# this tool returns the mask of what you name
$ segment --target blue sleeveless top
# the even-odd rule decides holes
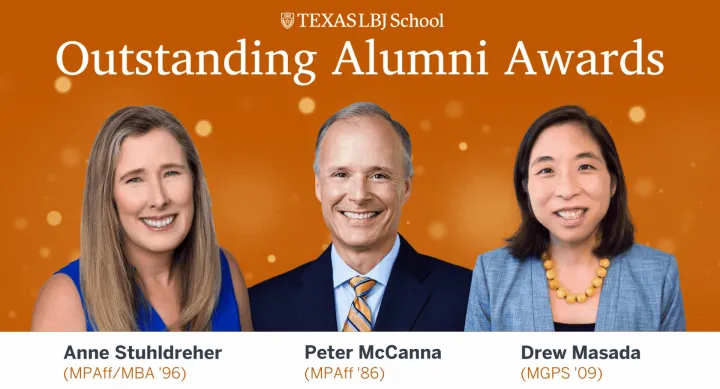
[[[221,270],[221,286],[218,300],[214,311],[211,318],[211,330],[216,332],[231,331],[240,331],[241,329],[237,302],[228,261],[222,250],[220,250]],[[167,331],[167,327],[160,316],[146,299],[144,305],[149,309],[140,309],[136,314],[138,327],[140,331]],[[86,308],[80,281],[80,259],[77,259],[67,265],[55,274],[61,273],[70,277],[74,282],[80,296],[85,314],[86,324],[87,331],[95,331],[89,320]]]

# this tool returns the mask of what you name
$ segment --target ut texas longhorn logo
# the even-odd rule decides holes
[[[293,26],[294,22],[294,13],[288,12],[284,12],[286,13],[281,13],[281,23],[286,29],[290,29]]]

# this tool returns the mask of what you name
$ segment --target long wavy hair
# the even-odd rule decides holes
[[[113,196],[115,173],[121,145],[127,137],[141,135],[155,129],[164,129],[180,143],[192,174],[194,202],[194,215],[188,235],[175,251],[173,266],[177,266],[182,293],[181,298],[181,310],[177,323],[166,323],[191,331],[202,331],[209,330],[220,287],[220,255],[212,218],[209,191],[197,151],[187,131],[175,116],[160,108],[149,106],[132,106],[118,110],[107,119],[94,140],[88,162],[82,208],[81,229],[81,255],[80,264],[81,286],[90,323],[96,331],[138,331],[137,314],[139,309],[148,309],[136,284],[134,269],[127,260],[123,247],[124,233],[120,223]]]

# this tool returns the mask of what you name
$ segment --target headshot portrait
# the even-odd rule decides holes
[[[520,144],[514,167],[514,189],[521,216],[520,225],[505,246],[480,255],[474,268],[465,329],[470,331],[685,331],[686,325],[677,261],[672,255],[635,242],[635,230],[629,210],[626,181],[615,144],[604,124],[579,106],[563,106],[544,113],[530,126]]]
[[[214,227],[208,186],[198,153],[189,134],[176,117],[163,109],[151,106],[132,106],[118,110],[105,121],[94,141],[89,156],[82,202],[80,257],[53,274],[39,292],[33,314],[31,331],[252,331],[247,287],[233,255],[219,247]]]
[[[356,103],[342,109],[333,115],[321,126],[316,140],[313,166],[315,192],[324,221],[332,237],[332,243],[319,257],[296,268],[251,287],[249,293],[255,331],[330,331],[353,332],[384,331],[463,331],[472,273],[467,269],[417,252],[398,231],[403,207],[409,201],[413,179],[412,150],[409,132],[385,110],[373,103]]]

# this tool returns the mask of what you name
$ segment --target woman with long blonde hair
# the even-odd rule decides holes
[[[175,116],[160,108],[148,106],[122,108],[108,118],[97,135],[89,157],[82,208],[81,235],[81,257],[61,269],[48,280],[39,293],[33,317],[32,331],[252,331],[247,289],[242,274],[233,256],[219,247],[214,230],[209,192],[198,153],[187,131]]]

